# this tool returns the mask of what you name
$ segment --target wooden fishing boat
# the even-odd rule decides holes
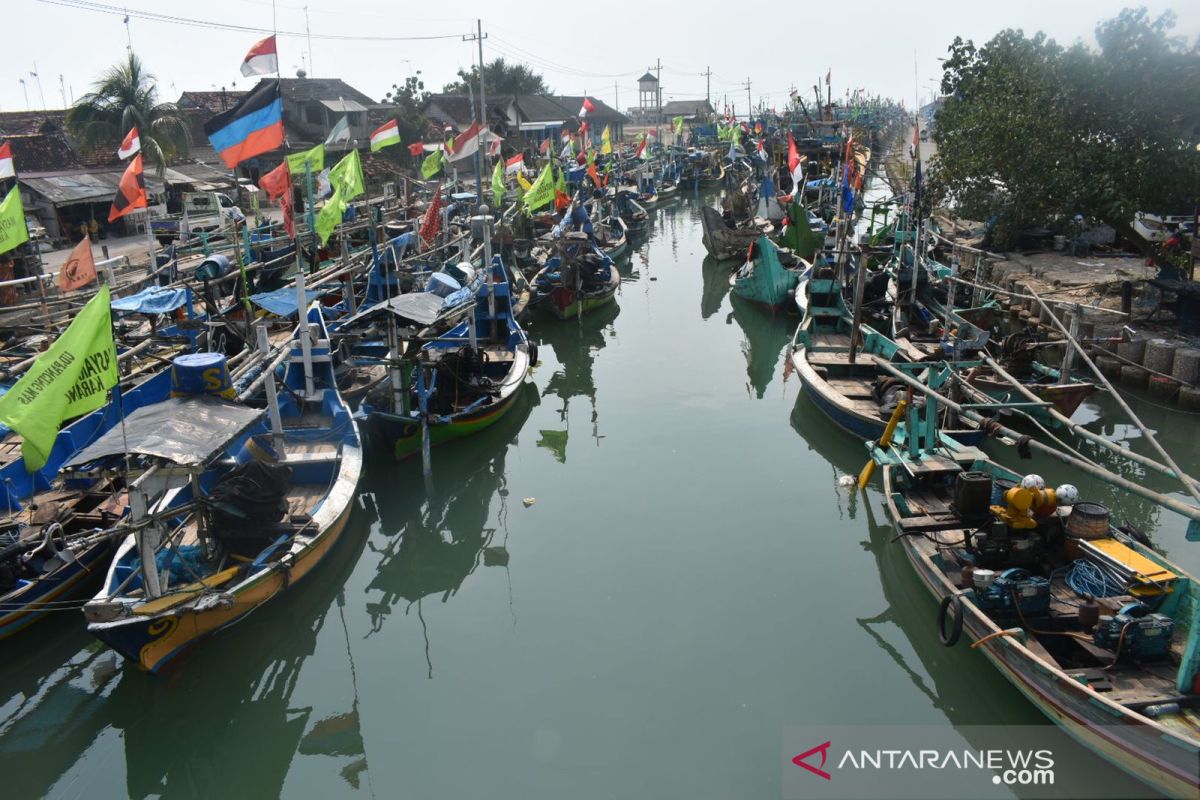
[[[853,320],[844,303],[841,282],[832,277],[832,271],[827,269],[798,285],[796,293],[804,315],[792,341],[792,365],[800,379],[803,391],[824,414],[839,427],[859,439],[879,439],[892,412],[905,393],[902,386],[881,382],[873,357],[877,356],[889,360],[908,360],[896,343],[867,326],[861,328],[862,342],[852,362],[850,355]]]
[[[597,246],[608,256],[615,259],[626,251],[628,247],[628,235],[625,222],[619,215],[613,214],[603,218],[595,224],[595,235]]]
[[[152,672],[204,638],[229,626],[305,578],[335,545],[349,519],[363,462],[357,423],[337,390],[328,335],[319,306],[313,303],[297,327],[289,353],[281,395],[276,395],[274,374],[267,377],[267,413],[207,398],[177,398],[128,416],[129,439],[109,433],[71,460],[66,467],[81,470],[112,457],[137,459],[146,471],[130,486],[131,522],[138,529],[121,543],[99,593],[83,607],[90,632],[127,659]],[[151,428],[158,440],[140,440],[134,432]]]
[[[708,253],[719,260],[731,260],[744,258],[749,246],[764,233],[769,233],[773,228],[769,222],[754,220],[743,226],[736,226],[728,222],[719,210],[708,205],[701,208],[701,219],[703,235],[702,240]]]
[[[59,433],[46,465],[31,474],[20,457],[0,469],[5,511],[0,518],[0,639],[13,635],[79,595],[85,589],[89,577],[105,567],[120,534],[115,530],[128,511],[123,475],[112,473],[65,482],[57,474],[68,459],[119,424],[121,412],[113,402],[73,422]],[[123,392],[122,405],[126,413],[167,398],[171,388],[170,374],[162,372]],[[20,437],[13,436],[18,447]]]
[[[535,292],[533,303],[547,309],[560,319],[572,319],[586,312],[615,302],[617,292],[622,276],[610,257],[590,246],[585,234],[569,233],[563,237],[565,244],[560,249],[560,253],[548,257],[543,267],[532,280]]]
[[[615,202],[617,210],[626,227],[628,234],[636,234],[644,232],[648,225],[649,216],[646,210],[635,198],[635,193],[631,191],[624,191],[618,190],[615,196]]]
[[[372,436],[387,442],[396,458],[403,459],[421,451],[425,438],[431,446],[466,436],[492,426],[510,411],[537,356],[537,346],[530,344],[512,309],[509,278],[499,256],[494,256],[490,273],[476,290],[474,307],[467,312],[467,319],[422,346],[418,351],[412,377],[405,392],[386,386],[382,398],[373,397],[370,406],[365,409]]]
[[[778,247],[765,235],[761,235],[749,245],[746,262],[729,278],[733,294],[764,306],[773,311],[779,311],[794,300],[793,294],[799,280],[800,273],[782,266]]]
[[[1197,581],[1168,559],[1108,524],[1108,510],[1091,502],[1057,508],[1044,517],[1014,515],[1004,499],[991,506],[992,489],[1018,486],[1022,476],[988,459],[983,452],[941,438],[936,448],[875,447],[871,455],[882,468],[884,498],[900,544],[924,585],[940,603],[937,620],[943,644],[953,645],[963,633],[1034,706],[1078,741],[1169,797],[1195,797],[1200,790],[1197,756],[1200,744],[1200,623],[1194,614]],[[930,400],[925,414],[936,413]]]
[[[679,196],[679,187],[676,181],[668,179],[664,179],[658,182],[657,191],[659,204],[663,204],[675,199]]]

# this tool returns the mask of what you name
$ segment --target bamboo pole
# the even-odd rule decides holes
[[[1029,290],[1040,306],[1050,317],[1051,322],[1066,338],[1069,345],[1074,348],[1096,377],[1108,390],[1118,404],[1162,459],[1174,472],[1186,490],[1196,501],[1200,503],[1200,487],[1185,479],[1186,474],[1169,454],[1158,442],[1150,430],[1146,427],[1095,364],[1086,352],[1071,336],[1068,330],[1052,312],[1049,307],[1033,289]]]
[[[1134,482],[1100,468],[1076,457],[1062,452],[1035,439],[1027,439],[1030,447],[1065,464],[1075,467],[1094,477],[1117,486],[1125,490],[1156,503],[1192,520],[1200,522],[1200,507],[1183,502],[1175,498],[1163,495]],[[888,361],[877,356],[873,358],[877,366],[906,384],[927,395],[969,420],[994,426],[993,430],[1006,437],[1025,439],[1023,434],[994,422],[948,398],[898,369]]]

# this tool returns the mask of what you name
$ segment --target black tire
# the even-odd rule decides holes
[[[958,642],[961,636],[963,627],[963,610],[961,597],[956,594],[943,597],[939,605],[937,622],[938,638],[945,647],[952,647]],[[950,632],[947,636],[945,628],[946,617],[950,611],[953,605],[953,620]]]

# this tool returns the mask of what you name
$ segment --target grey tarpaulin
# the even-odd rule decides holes
[[[174,398],[137,409],[126,418],[124,428],[118,424],[70,460],[65,467],[78,466],[106,456],[119,455],[126,452],[159,457],[183,466],[201,465],[221,452],[235,439],[264,415],[264,411],[226,402],[216,398],[188,397]]]

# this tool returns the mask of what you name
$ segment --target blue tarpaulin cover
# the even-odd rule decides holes
[[[286,287],[270,292],[260,293],[251,295],[250,300],[264,310],[275,315],[286,317],[295,316],[297,312],[296,293],[296,287]],[[306,307],[318,298],[326,294],[327,290],[306,290]]]
[[[188,301],[188,290],[152,287],[127,297],[112,299],[111,308],[115,311],[130,313],[159,314],[173,311],[186,305]]]

